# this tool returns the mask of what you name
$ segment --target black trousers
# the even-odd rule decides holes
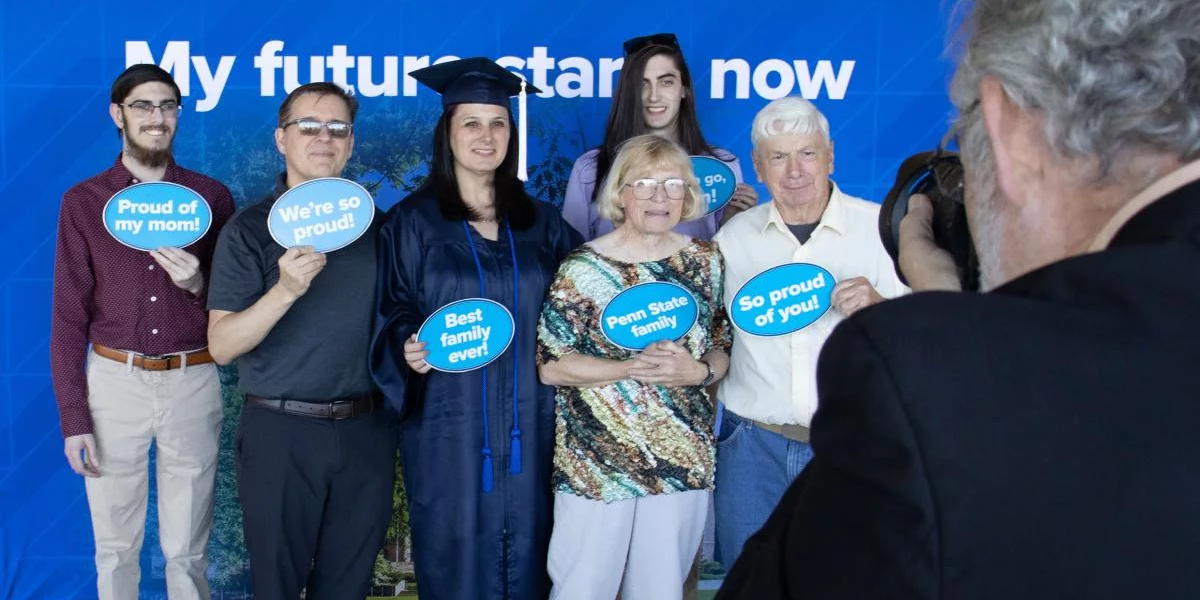
[[[387,525],[391,517],[397,434],[381,409],[365,415],[338,421],[291,415],[248,403],[244,406],[236,441],[239,497],[243,512],[244,535],[249,555],[255,600],[298,600],[306,587],[306,600],[360,600],[368,594],[375,559],[384,542]]]

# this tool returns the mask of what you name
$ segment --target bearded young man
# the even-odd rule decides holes
[[[139,565],[148,496],[150,444],[156,444],[159,534],[166,563],[167,590],[170,600],[209,598],[206,551],[212,520],[213,494],[222,406],[216,366],[207,350],[206,280],[218,231],[235,210],[229,190],[216,180],[178,166],[172,158],[172,145],[179,119],[181,92],[169,74],[158,66],[143,64],[130,67],[113,82],[109,112],[122,141],[122,151],[113,167],[72,187],[63,197],[59,219],[55,266],[51,345],[51,369],[67,460],[74,471],[84,477],[95,537],[99,598],[137,598],[140,575]],[[203,238],[184,249],[167,247],[146,253],[122,244],[105,230],[103,213],[106,202],[119,191],[136,183],[159,181],[179,184],[200,193],[212,210],[211,226]]]

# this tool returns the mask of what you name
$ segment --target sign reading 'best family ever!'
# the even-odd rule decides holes
[[[480,298],[472,298],[452,302],[438,309],[423,323],[417,334],[417,340],[427,343],[425,348],[429,353],[425,360],[434,369],[447,372],[464,372],[480,368],[495,360],[504,353],[513,340],[515,328],[511,312],[504,306],[492,300]]]

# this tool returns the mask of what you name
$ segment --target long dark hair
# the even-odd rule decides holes
[[[436,195],[441,214],[448,220],[476,219],[480,217],[461,197],[455,170],[455,163],[450,144],[450,132],[451,120],[459,105],[454,105],[445,109],[437,123],[434,134],[431,173],[421,189],[431,191]],[[505,157],[497,169],[494,178],[496,219],[507,219],[513,229],[528,229],[536,219],[536,207],[532,198],[526,193],[523,182],[517,177],[518,145],[516,126],[510,107],[505,107],[509,117],[510,133]]]
[[[596,186],[593,191],[592,200],[596,199],[600,186],[608,172],[621,144],[631,138],[648,133],[643,113],[641,84],[648,61],[655,56],[663,55],[671,57],[680,74],[684,93],[676,121],[676,131],[679,145],[690,155],[711,155],[723,160],[731,159],[717,155],[717,151],[705,141],[700,129],[695,104],[695,95],[691,76],[681,51],[675,47],[658,44],[650,44],[638,50],[627,57],[621,71],[605,128],[604,138],[596,157]]]

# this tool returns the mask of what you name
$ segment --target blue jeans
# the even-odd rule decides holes
[[[812,450],[809,444],[791,440],[773,432],[765,430],[725,409],[718,434],[714,502],[716,541],[719,558],[727,571],[732,567],[747,539],[761,528],[788,487],[813,457]]]

